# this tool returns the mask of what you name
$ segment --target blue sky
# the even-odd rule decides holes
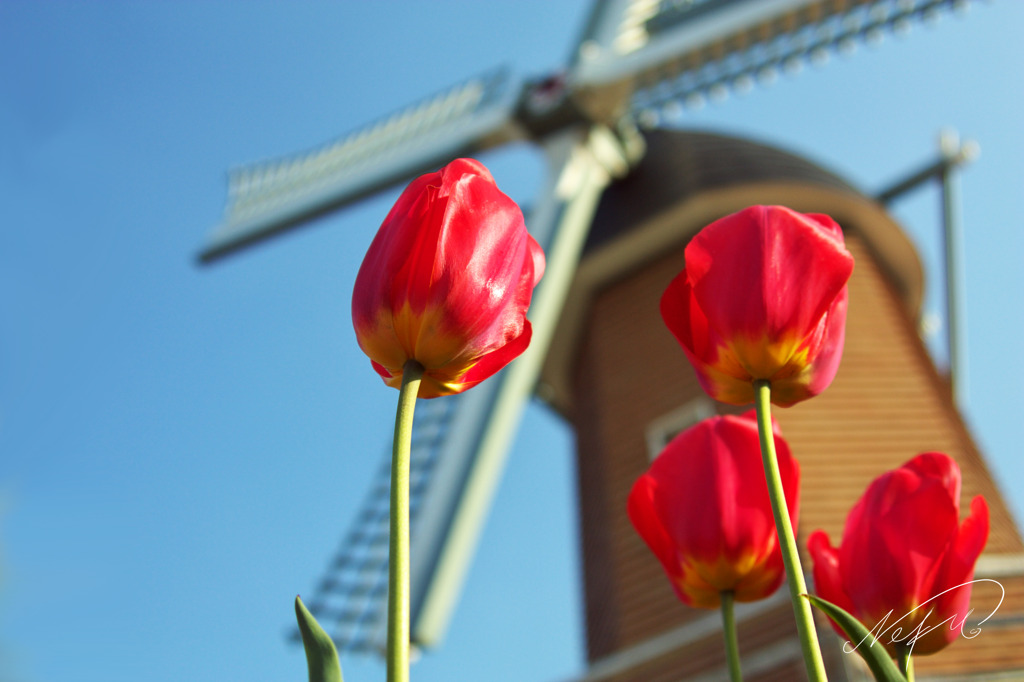
[[[518,74],[541,75],[564,64],[590,4],[582,0],[552,2],[34,2],[5,0],[0,8],[0,679],[18,682],[306,679],[302,654],[283,642],[295,593],[310,592],[356,510],[389,442],[396,392],[383,386],[356,346],[348,315],[352,283],[365,248],[396,195],[392,192],[222,263],[198,268],[193,257],[224,208],[226,168],[315,146],[491,66],[510,64]],[[871,192],[934,156],[938,130],[949,125],[980,143],[983,155],[962,174],[969,367],[966,416],[1018,518],[1024,518],[1021,395],[1016,379],[1023,329],[1024,99],[1017,81],[1023,54],[1024,3],[988,2],[869,47],[679,118],[678,125],[751,136],[805,154]],[[413,667],[417,681],[564,679],[583,669],[571,437],[542,407],[527,413],[447,640]],[[938,293],[938,194],[925,191],[895,209],[921,250]],[[530,204],[542,182],[537,154],[524,148],[483,155],[504,191]],[[384,678],[376,660],[344,660],[348,682]],[[939,313],[942,299],[932,295],[928,309]]]

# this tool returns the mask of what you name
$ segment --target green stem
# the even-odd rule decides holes
[[[899,668],[908,682],[914,682],[914,673],[910,647],[899,647],[898,660]]]
[[[734,592],[724,590],[721,594],[721,608],[727,660],[731,682],[742,682],[742,676],[736,626],[734,612]]]
[[[411,439],[414,409],[424,369],[420,363],[414,360],[410,360],[404,365],[396,417],[391,468],[388,607],[387,648],[387,682],[408,682],[409,676],[410,609],[409,564],[409,492]]]
[[[782,483],[775,449],[770,410],[770,383],[766,380],[755,380],[754,385],[756,397],[756,409],[763,463],[776,527],[778,532],[787,579],[795,614],[798,633],[809,678],[813,682],[821,681],[827,678],[813,620],[810,602],[800,596],[808,592]]]

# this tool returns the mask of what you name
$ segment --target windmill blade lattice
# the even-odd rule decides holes
[[[649,82],[640,78],[632,103],[633,114],[641,125],[648,127],[657,124],[661,114],[689,107],[699,107],[708,99],[719,98],[732,90],[747,91],[756,81],[771,82],[780,70],[796,71],[806,62],[824,62],[832,52],[849,53],[860,42],[875,43],[886,33],[897,33],[907,30],[912,21],[933,19],[940,11],[965,7],[967,0],[911,0],[851,1],[846,2],[820,2],[809,5],[795,13],[756,25],[680,56],[677,71]]]
[[[771,81],[780,69],[796,70],[806,61],[823,61],[833,51],[848,52],[859,42],[875,42],[887,32],[902,32],[915,20],[935,18],[941,11],[966,8],[967,0],[610,0],[604,3],[603,16],[594,19],[579,47],[573,81],[581,106],[597,119],[610,120],[631,112],[640,125],[647,127],[657,124],[661,114],[701,105],[708,98],[718,98],[732,90],[747,91],[756,80]],[[621,108],[624,101],[631,102],[626,109]]]
[[[472,78],[452,88],[349,135],[306,152],[235,169],[229,173],[228,201],[222,223],[212,232],[199,257],[207,262],[316,216],[341,207],[421,173],[432,170],[459,155],[464,155],[515,139],[519,134],[512,117],[523,85],[505,69],[496,69]]]
[[[361,507],[333,560],[307,605],[333,639],[340,652],[365,653],[375,651],[382,645],[386,620],[389,532],[389,503],[391,454],[389,450]],[[444,443],[459,406],[465,399],[463,394],[427,401],[418,401],[414,422],[410,467],[410,524],[414,543],[417,537],[416,529],[425,496]]]

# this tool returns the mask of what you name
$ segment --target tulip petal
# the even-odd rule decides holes
[[[439,258],[427,279],[440,298],[435,304],[445,303],[446,323],[473,338],[498,326],[500,335],[508,320],[495,321],[494,314],[506,311],[508,302],[516,299],[519,294],[518,286],[525,266],[530,268],[528,280],[533,280],[533,257],[528,252],[528,242],[522,215],[515,203],[504,195],[496,195],[491,185],[483,183],[473,176],[464,176],[455,183],[437,236]]]
[[[705,427],[689,429],[678,436],[652,465],[650,474],[661,481],[672,482],[674,494],[659,496],[655,501],[668,533],[675,545],[686,547],[688,556],[701,564],[714,565],[721,556],[736,561],[744,552],[751,538],[762,540],[767,535],[765,515],[756,511],[767,507],[767,493],[758,464],[754,459],[758,445],[756,429],[734,417],[723,417],[703,423]],[[738,506],[747,500],[756,513],[742,516]],[[758,484],[766,490],[761,494]]]
[[[848,301],[848,291],[844,288],[837,296],[827,313],[823,316],[811,337],[805,341],[804,350],[807,358],[813,358],[813,362],[803,363],[802,354],[796,363],[792,361],[771,380],[772,402],[782,407],[787,407],[823,392],[830,385],[838,370],[842,356],[845,337],[845,323]]]
[[[716,349],[710,338],[711,331],[708,326],[707,319],[699,307],[694,304],[692,288],[689,282],[687,269],[683,269],[669,284],[660,300],[660,311],[666,325],[686,351],[705,361],[715,360]]]
[[[529,345],[532,334],[532,326],[526,320],[522,333],[503,345],[480,358],[459,380],[457,384],[453,382],[452,386],[458,386],[458,390],[453,392],[460,392],[472,387],[490,377],[503,368],[513,360],[524,352]]]
[[[927,452],[919,455],[904,464],[902,468],[915,472],[920,478],[935,481],[945,488],[957,511],[959,514],[959,502],[961,491],[961,476],[959,468],[954,460],[946,454],[937,452]]]
[[[712,223],[695,237],[686,249],[686,259],[695,298],[707,317],[711,328],[753,340],[766,337],[772,341],[772,347],[760,349],[768,356],[741,359],[755,378],[769,379],[775,370],[761,363],[785,362],[809,330],[816,327],[848,280],[853,268],[852,258],[842,245],[841,237],[830,218],[824,229],[818,221],[783,207],[759,206]]]
[[[976,562],[987,543],[990,528],[989,509],[985,498],[979,495],[971,501],[969,517],[964,520],[949,551],[944,572],[945,577],[951,581],[964,580],[969,580]]]
[[[881,536],[890,555],[898,561],[900,569],[896,583],[901,583],[903,594],[913,598],[915,606],[934,595],[932,591],[939,565],[937,560],[944,555],[957,526],[957,513],[953,502],[942,485],[929,482],[920,486],[913,495],[895,503],[886,515],[877,520]]]
[[[929,604],[935,609],[934,623],[948,623],[937,628],[916,643],[914,651],[919,654],[930,654],[942,649],[959,635],[970,612],[970,601],[975,565],[988,539],[989,527],[989,511],[985,498],[978,496],[972,500],[970,514],[960,527],[945,556],[931,596],[936,598]]]
[[[676,549],[656,512],[654,500],[657,496],[658,481],[650,475],[644,475],[637,480],[632,489],[627,502],[627,513],[635,529],[660,563],[678,597],[687,604],[691,600],[681,590],[683,569]]]
[[[813,575],[815,590],[820,597],[848,611],[853,612],[855,607],[843,586],[839,553],[837,549],[832,547],[827,534],[819,530],[811,534],[808,540],[808,549],[813,561]]]
[[[729,351],[727,343],[708,324],[707,318],[695,301],[685,268],[667,287],[660,300],[660,312],[666,325],[675,337],[694,368],[701,386],[713,399],[730,404],[748,404],[754,401],[754,393],[749,373],[741,367]]]

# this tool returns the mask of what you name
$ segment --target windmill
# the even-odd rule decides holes
[[[529,224],[549,255],[549,270],[531,313],[537,334],[530,352],[495,380],[462,397],[423,403],[419,411],[413,469],[413,634],[418,644],[434,644],[443,632],[500,471],[503,452],[519,411],[532,393],[602,192],[616,178],[626,176],[643,156],[644,138],[638,129],[654,124],[660,110],[744,85],[757,76],[957,3],[776,0],[707,0],[703,2],[597,2],[565,73],[538,81],[517,80],[507,71],[487,72],[381,122],[312,152],[239,170],[232,175],[226,221],[211,236],[201,257],[208,261],[357,200],[453,158],[517,140],[531,140],[542,146],[550,167],[550,182]],[[372,491],[349,536],[311,603],[325,624],[336,623],[335,635],[343,649],[374,649],[381,637],[386,551],[386,492]]]

